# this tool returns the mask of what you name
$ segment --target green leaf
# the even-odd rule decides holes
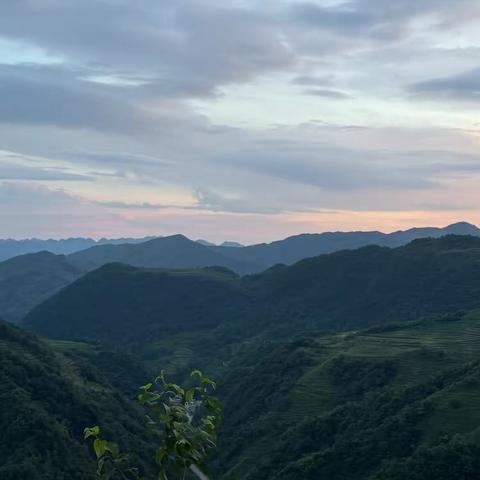
[[[99,426],[95,426],[90,428],[86,427],[83,432],[84,434],[84,439],[86,439],[92,436],[96,437],[99,435],[100,431],[100,430]]]
[[[161,396],[156,393],[145,391],[145,392],[138,395],[138,399],[141,404],[150,403],[154,402],[160,398],[160,397]]]
[[[168,449],[165,447],[161,447],[156,450],[155,459],[156,463],[159,465],[160,465],[163,459],[168,452]]]
[[[201,371],[199,370],[193,370],[191,373],[191,375],[192,377],[197,376],[201,378],[203,375]]]
[[[205,377],[201,379],[202,383],[210,386],[215,390],[217,385],[216,384],[215,382],[210,379],[206,377]]]
[[[194,397],[195,392],[198,390],[198,387],[194,387],[187,391],[185,398],[185,401],[188,403],[192,402]]]
[[[106,451],[108,446],[108,442],[105,440],[101,440],[103,439],[96,438],[93,443],[93,447],[96,455],[98,459],[102,458]]]

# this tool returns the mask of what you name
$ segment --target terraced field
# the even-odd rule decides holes
[[[341,355],[354,359],[366,359],[373,361],[393,360],[398,369],[394,384],[400,388],[405,384],[432,377],[441,370],[475,360],[480,353],[480,312],[474,312],[457,319],[432,320],[389,331],[378,332],[372,331],[344,334],[316,339],[322,345],[323,353],[319,363],[305,373],[299,380],[290,397],[290,409],[285,413],[287,420],[295,420],[310,415],[318,415],[334,407],[338,399],[338,393],[330,378],[329,367],[331,360]],[[471,414],[480,404],[480,388],[476,385],[464,386],[458,385],[457,391],[440,395],[434,399],[440,406],[431,420],[430,430],[437,422],[436,417],[441,415],[446,426],[453,423],[460,426],[462,414],[471,419]],[[448,405],[448,416],[442,407],[449,403],[449,394],[452,399],[460,396],[464,397],[456,412]]]

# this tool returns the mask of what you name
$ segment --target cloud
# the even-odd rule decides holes
[[[408,87],[411,93],[428,98],[440,100],[472,101],[476,102],[480,101],[480,68],[476,68],[459,74],[416,83]]]
[[[320,77],[309,75],[301,75],[297,76],[291,80],[291,83],[295,85],[310,86],[331,86],[334,82],[335,78],[333,75]]]
[[[0,181],[5,180],[45,181],[50,182],[89,181],[94,181],[94,176],[82,174],[76,172],[66,165],[56,164],[50,159],[37,156],[32,156],[4,150],[0,150]]]
[[[338,34],[355,35],[369,30],[375,26],[377,22],[376,16],[372,14],[366,13],[359,8],[358,2],[354,2],[351,6],[346,8],[342,5],[334,7],[324,7],[312,2],[303,2],[297,4],[292,7],[293,16],[300,21],[316,28],[332,31]]]
[[[0,180],[24,180],[47,181],[90,181],[95,178],[92,176],[83,175],[72,173],[70,173],[52,168],[42,168],[30,167],[21,165],[5,163],[1,162],[0,165]]]
[[[143,0],[133,3],[125,1],[117,2],[86,0],[67,4],[63,2],[2,2],[0,9],[0,30],[4,36],[20,41],[31,42],[40,45],[47,51],[89,67],[92,75],[125,77],[144,85],[144,91],[161,96],[207,96],[215,94],[217,87],[232,82],[247,81],[262,73],[285,68],[295,60],[293,54],[281,40],[278,28],[263,14],[255,9],[242,8],[213,2],[181,1],[166,0],[161,2]]]
[[[323,89],[318,89],[315,88],[311,89],[307,89],[303,90],[304,95],[309,95],[321,97],[329,99],[342,100],[347,100],[352,98],[351,96],[343,92],[335,90]]]
[[[29,221],[43,232],[63,228],[73,233],[76,219],[79,229],[148,229],[137,234],[157,234],[154,228],[188,229],[193,224],[200,238],[203,218],[211,229],[215,218],[234,232],[234,218],[248,218],[252,225],[274,225],[274,218],[288,212],[402,210],[472,207],[476,203],[473,185],[479,178],[474,114],[466,110],[459,115],[444,107],[446,99],[466,108],[464,100],[476,101],[479,84],[477,34],[471,23],[479,20],[480,4],[473,0],[406,0],[286,1],[155,0],[103,0],[63,1],[3,0],[0,4],[1,49],[9,45],[8,65],[0,62],[0,148],[21,153],[0,159],[0,178],[17,182],[1,184],[0,218],[6,230],[26,231]],[[36,218],[27,207],[15,210],[9,199],[29,198]],[[441,104],[412,102],[405,89],[417,98],[438,98]],[[444,124],[464,129],[455,132],[443,128]],[[465,72],[443,76],[441,72]],[[15,220],[9,210],[19,213]]]
[[[54,125],[66,128],[86,128],[103,130],[138,131],[150,127],[154,117],[129,101],[118,87],[109,89],[103,86],[79,79],[77,71],[58,65],[49,66],[41,65],[0,65],[0,95],[1,101],[0,122],[36,125]]]
[[[104,233],[114,232],[120,237],[127,227],[127,221],[120,215],[113,214],[107,209],[99,208],[84,199],[72,195],[63,190],[57,189],[51,189],[35,183],[13,182],[0,182],[0,238],[58,238],[86,236],[102,237]]]
[[[159,204],[155,204],[146,202],[140,203],[132,203],[113,201],[108,202],[95,202],[95,204],[100,206],[114,209],[129,210],[159,210],[169,208],[183,208],[188,209],[194,207]]]

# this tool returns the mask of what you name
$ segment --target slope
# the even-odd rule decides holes
[[[25,318],[24,325],[38,333],[52,338],[95,339],[126,343],[146,338],[163,338],[174,333],[209,329],[230,318],[239,318],[248,305],[248,297],[242,290],[236,274],[223,268],[208,268],[189,271],[185,270],[144,269],[116,263],[106,265],[84,276],[36,308]]]
[[[259,479],[312,480],[320,478],[335,480],[353,478],[357,480],[402,479],[431,480],[456,478],[471,479],[480,477],[480,409],[480,365],[478,352],[480,348],[480,313],[472,313],[465,316],[444,316],[401,327],[382,329],[324,337],[300,339],[282,344],[255,345],[231,361],[221,391],[227,410],[217,469],[222,480],[254,480]]]
[[[168,237],[158,238],[139,244],[105,245],[92,247],[86,250],[69,255],[68,260],[74,265],[82,269],[91,270],[108,263],[119,262],[139,267],[162,268],[198,268],[210,266],[222,266],[233,270],[239,273],[246,273],[257,268],[246,262],[229,258],[212,250],[208,247],[197,242],[192,241],[182,235],[174,235]]]
[[[122,449],[131,451],[136,462],[148,468],[142,457],[151,452],[148,442],[148,436],[142,426],[142,414],[133,403],[125,399],[109,385],[94,366],[84,361],[77,362],[52,350],[47,344],[24,332],[0,320],[0,428],[1,432],[0,453],[0,479],[5,480],[86,480],[94,477],[94,463],[90,452],[82,438],[83,427],[100,423],[104,426],[105,434],[118,439]]]
[[[447,235],[463,235],[480,236],[480,229],[463,221],[443,228],[415,228],[404,231],[399,231],[388,234],[376,231],[368,232],[329,232],[317,234],[301,234],[267,244],[259,244],[236,249],[231,249],[219,246],[210,248],[227,257],[258,266],[257,270],[253,270],[249,273],[262,271],[276,264],[285,264],[290,265],[303,259],[346,249],[356,249],[369,245],[385,246],[393,248],[404,245],[414,240],[428,237],[437,238]]]
[[[34,254],[29,254],[16,257],[0,263],[0,317],[13,322],[18,322],[27,314],[29,310],[43,301],[51,295],[80,276],[82,272],[77,268],[69,264],[64,256],[57,256],[47,251]]]
[[[373,325],[410,320],[426,315],[454,312],[480,307],[480,238],[450,236],[439,239],[418,240],[406,246],[393,249],[382,247],[367,247],[354,251],[344,251],[304,260],[290,267],[275,267],[261,274],[241,278],[226,270],[213,268],[187,271],[140,269],[119,265],[108,265],[87,275],[31,311],[24,324],[38,333],[56,338],[121,339],[126,342],[145,337],[160,339],[175,333],[213,329],[222,325],[222,333],[228,336],[233,331],[244,338],[261,332],[273,338],[286,337],[303,332],[323,333],[363,328]]]
[[[480,306],[480,238],[464,236],[447,236],[437,239],[427,239],[417,240],[405,246],[392,249],[372,246],[352,251],[343,251],[304,260],[290,267],[275,267],[261,274],[244,278],[244,284],[264,302],[275,306],[287,320],[286,326],[293,324],[296,330],[322,327],[335,331],[346,329],[362,328],[366,326],[414,319],[424,315],[473,309]]]

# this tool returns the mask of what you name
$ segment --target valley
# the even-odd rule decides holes
[[[18,446],[11,462],[5,462],[10,450],[0,450],[1,478],[12,479],[31,468],[38,472],[43,443],[54,452],[68,444],[76,459],[63,464],[55,459],[67,454],[55,453],[38,479],[90,478],[92,465],[80,434],[82,426],[100,422],[108,434],[121,438],[123,447],[134,452],[132,459],[146,474],[152,469],[150,432],[141,425],[141,408],[134,402],[138,386],[155,377],[161,369],[180,382],[188,382],[189,372],[198,368],[217,380],[224,413],[217,454],[211,463],[211,476],[220,480],[314,480],[320,478],[342,480],[352,475],[359,480],[431,480],[429,471],[448,459],[449,469],[439,473],[437,479],[460,478],[466,468],[480,473],[477,461],[480,450],[480,320],[480,239],[470,236],[447,236],[437,239],[419,239],[398,248],[371,246],[308,258],[290,266],[278,265],[258,274],[242,276],[222,266],[187,269],[146,268],[112,262],[83,275],[38,305],[20,322],[21,329],[2,323],[2,405],[9,405],[1,424],[10,445],[15,445],[22,430],[8,428],[12,415],[22,419],[32,404],[30,420],[44,423],[43,433],[30,439],[26,453]],[[38,390],[37,377],[43,378],[44,386]],[[69,398],[60,400],[60,391]]]

